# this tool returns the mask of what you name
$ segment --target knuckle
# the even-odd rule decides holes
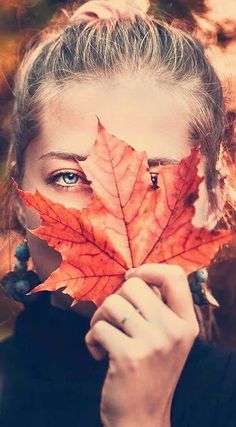
[[[118,303],[120,303],[121,296],[115,294],[111,294],[104,300],[102,308],[105,313],[110,314],[113,310],[113,308],[117,306]]]
[[[186,340],[192,341],[191,342],[199,335],[200,329],[199,325],[197,320],[187,324],[185,332]]]
[[[165,337],[164,336],[161,340],[157,341],[151,346],[149,354],[149,357],[153,360],[160,358],[164,358],[171,353],[176,346],[176,344],[172,339]]]
[[[181,328],[176,328],[172,331],[171,338],[172,344],[175,346],[179,345],[183,342],[185,338],[185,334],[183,329]]]
[[[130,348],[129,349],[126,353],[124,357],[127,368],[133,370],[139,369],[140,365],[146,358],[148,354],[148,350],[146,345],[143,343],[136,343],[135,345]]]
[[[187,278],[187,276],[184,270],[181,266],[177,265],[175,265],[174,268],[174,272],[177,278],[179,278],[181,280],[186,280]]]
[[[193,338],[195,338],[199,335],[200,331],[200,327],[198,322],[196,319],[196,321],[192,323],[191,328],[191,330]]]
[[[111,303],[112,305],[115,299],[116,302],[117,298],[117,295],[114,294],[108,295],[108,298],[107,296],[103,303],[103,308],[107,309],[105,308],[110,307]]]
[[[149,332],[148,342],[149,346],[147,350],[147,354],[150,356],[160,355],[161,354],[166,352],[166,350],[169,346],[169,342],[170,340],[166,335],[156,331],[157,330],[151,330],[153,331]]]
[[[166,337],[163,337],[160,341],[155,343],[152,347],[151,354],[152,360],[158,359],[160,358],[164,359],[170,355],[176,348],[176,343],[174,343],[174,341]]]
[[[175,348],[185,344],[189,339],[189,326],[187,323],[187,322],[181,320],[180,322],[176,324],[174,328],[171,329],[171,331],[169,331],[168,336],[170,343],[171,347]]]
[[[140,363],[140,362],[136,356],[131,352],[130,352],[124,356],[124,361],[123,361],[126,367],[129,371],[137,371],[139,369]]]
[[[165,332],[166,333],[161,333],[158,331],[154,330],[149,333],[148,340],[149,345],[150,343],[150,348],[151,354],[158,355],[165,354],[169,352],[173,348],[182,343],[184,339],[184,333],[181,327],[178,327]]]
[[[167,348],[167,344],[162,341],[158,341],[160,342],[155,342],[152,347],[151,350],[151,354],[155,356],[159,356],[166,352]]]
[[[101,331],[103,331],[106,325],[106,321],[102,320],[98,320],[94,325],[91,330],[94,335],[99,335]]]
[[[130,373],[139,371],[140,367],[140,360],[139,362],[136,358],[128,357],[128,355],[125,359],[125,364],[126,368],[129,372]]]
[[[86,344],[90,344],[90,341],[91,337],[88,333],[85,337],[85,342]]]
[[[137,286],[142,286],[146,283],[143,280],[137,277],[133,277],[124,282],[123,287],[122,285],[122,290],[125,294],[126,292],[128,293],[132,292],[133,293],[135,288],[137,288]]]

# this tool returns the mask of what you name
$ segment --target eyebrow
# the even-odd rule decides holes
[[[66,152],[56,151],[52,151],[44,154],[38,159],[41,160],[51,158],[55,158],[65,160],[77,162],[84,161],[89,157],[87,156],[80,155],[76,153]],[[172,159],[171,159],[164,157],[153,157],[148,159],[148,166],[151,167],[157,166],[161,164],[161,165],[170,164],[177,164],[180,162],[179,161]]]
[[[153,157],[148,159],[148,163],[149,167],[157,166],[161,165],[178,164],[181,162],[177,160],[164,157]]]
[[[67,152],[56,151],[52,151],[44,154],[38,159],[40,160],[50,158],[55,158],[65,160],[73,161],[75,162],[84,161],[86,160],[88,156],[85,156],[79,155],[75,153]]]

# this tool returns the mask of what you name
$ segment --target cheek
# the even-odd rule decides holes
[[[48,246],[46,242],[34,236],[27,230],[27,239],[34,268],[39,277],[42,282],[46,280],[53,271],[60,266],[62,259],[60,254],[52,248]]]
[[[203,227],[205,224],[207,220],[209,213],[209,200],[206,185],[205,179],[200,183],[199,190],[199,196],[195,203],[194,202],[195,209],[195,213],[192,222],[194,226],[199,227]],[[202,160],[199,165],[198,170],[198,175],[202,177],[204,176],[205,164],[203,160]]]
[[[46,280],[53,271],[59,267],[62,261],[61,255],[55,250],[47,245],[46,241],[40,239],[32,235],[30,231],[26,231],[27,238],[34,269],[42,282]],[[73,192],[71,191],[57,191],[49,186],[45,185],[40,179],[36,179],[38,174],[34,174],[34,180],[25,179],[23,185],[24,190],[33,192],[37,189],[41,194],[55,202],[63,204],[64,206],[79,209],[84,208],[90,201],[92,194],[92,190],[90,189]],[[32,230],[38,228],[42,223],[39,214],[33,209],[24,207],[24,213],[25,225],[27,229]]]
[[[194,226],[199,227],[203,227],[205,224],[207,220],[209,213],[209,202],[208,195],[206,187],[205,180],[200,184],[199,189],[199,197],[194,204],[195,208],[195,213],[192,222]]]
[[[40,278],[41,282],[45,281],[54,270],[60,266],[62,260],[61,256],[57,251],[52,248],[48,246],[47,242],[36,237],[31,232],[27,230],[26,235],[33,265],[36,272]],[[37,228],[41,225],[41,220],[39,214],[34,211],[33,209],[25,208],[25,222],[26,226],[29,230]]]
[[[80,210],[86,207],[89,203],[91,199],[92,195],[93,192],[91,188],[87,187],[88,188],[78,188],[74,190],[70,190],[66,191],[60,190],[59,191],[52,189],[42,188],[40,192],[50,199],[55,202],[63,205],[68,208],[74,208]]]
[[[32,230],[39,227],[41,225],[41,221],[40,216],[34,209],[26,208],[24,208],[25,224],[28,229]]]

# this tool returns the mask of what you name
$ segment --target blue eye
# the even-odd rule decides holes
[[[53,185],[54,186],[67,188],[71,187],[75,187],[79,180],[80,184],[90,184],[90,181],[87,180],[85,176],[81,176],[79,173],[68,171],[61,171],[51,176],[46,180],[47,184]]]
[[[69,172],[68,172],[61,174],[61,177],[65,184],[72,185],[76,184],[79,178],[79,176],[77,174]]]

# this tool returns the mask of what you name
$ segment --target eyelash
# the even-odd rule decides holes
[[[79,180],[80,180],[82,184],[88,185],[92,182],[90,181],[88,181],[85,177],[80,175],[79,173],[71,171],[72,170],[64,170],[66,171],[61,171],[47,178],[46,181],[47,185],[52,185],[58,188],[63,189],[61,188],[68,190],[71,188],[73,188],[77,186]],[[57,181],[61,178],[65,177],[67,175],[73,175],[77,177],[77,179],[75,183],[71,185],[65,183],[65,185],[60,184],[59,185]]]

